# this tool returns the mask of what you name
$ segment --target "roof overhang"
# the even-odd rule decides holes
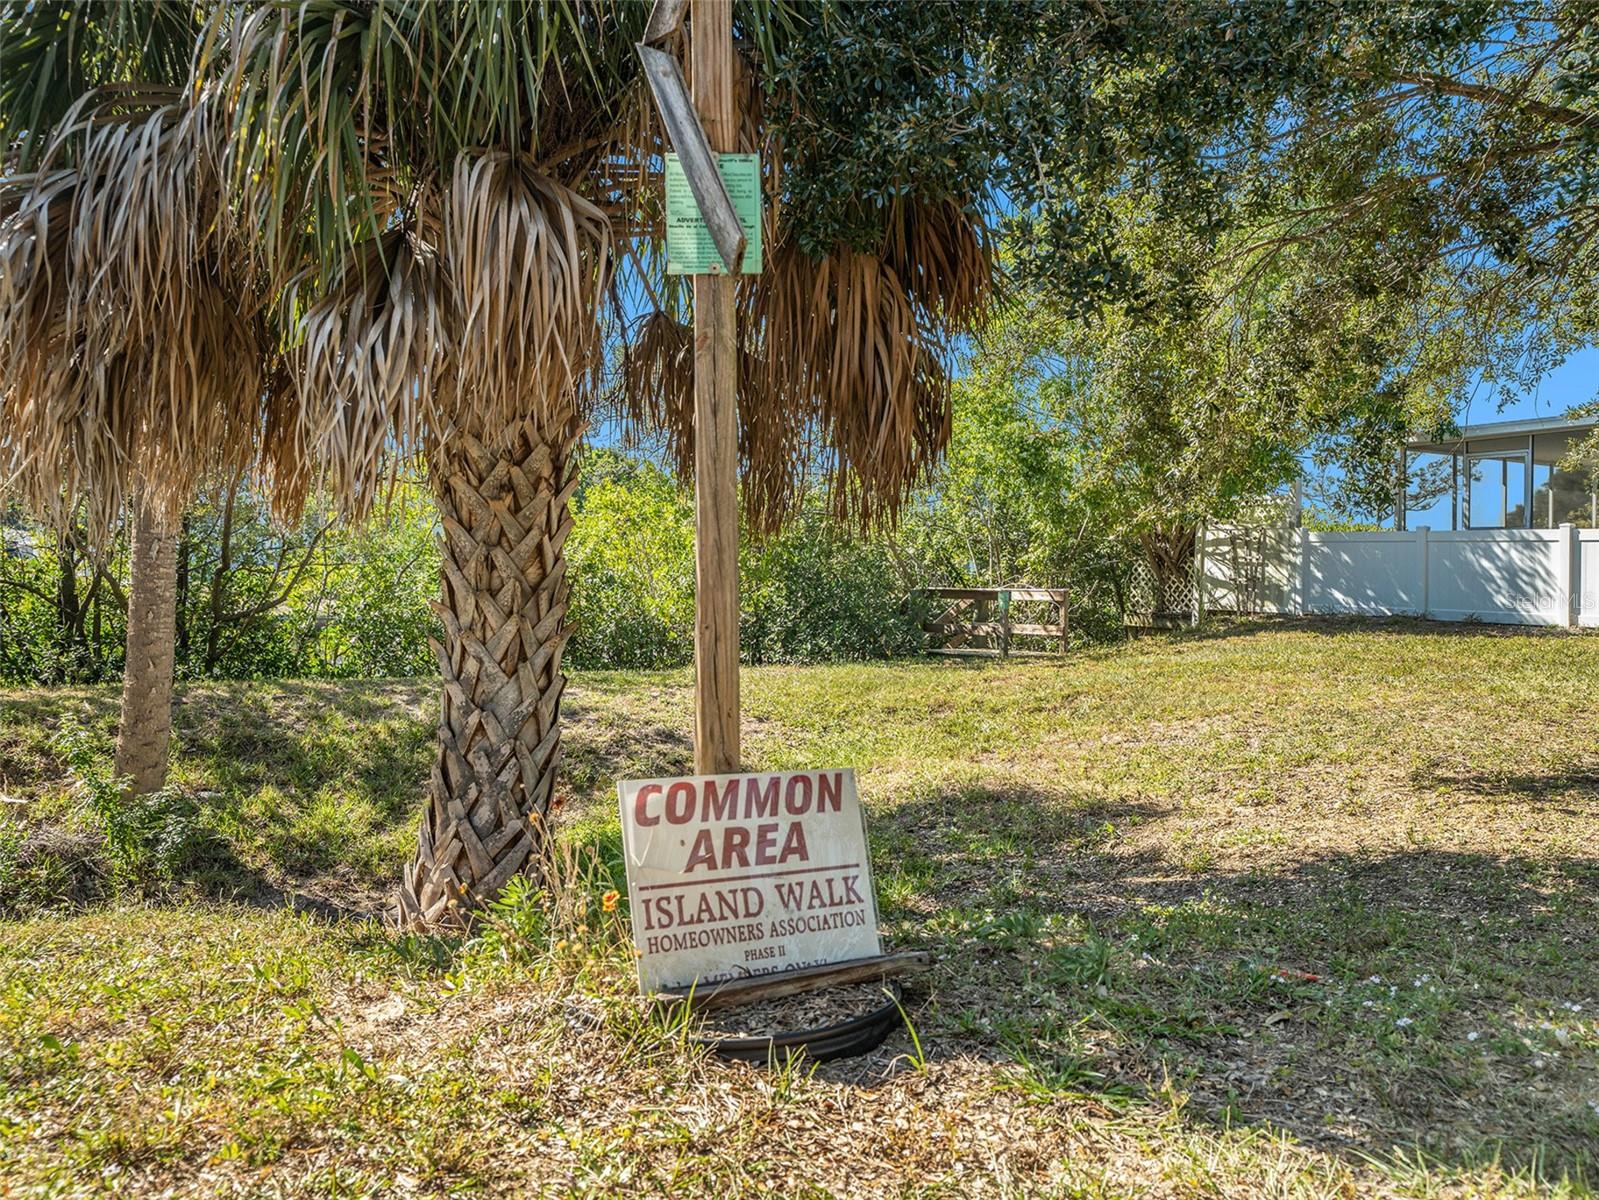
[[[1577,433],[1584,434],[1599,428],[1599,415],[1582,417],[1551,417],[1476,424],[1462,427],[1459,435],[1445,440],[1420,440],[1407,442],[1406,450],[1413,453],[1432,453],[1450,455],[1462,453],[1467,442],[1512,437],[1525,437],[1544,434]]]

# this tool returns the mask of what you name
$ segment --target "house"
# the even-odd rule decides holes
[[[1418,440],[1408,443],[1403,454],[1404,489],[1396,504],[1396,530],[1428,524],[1433,529],[1556,529],[1568,523],[1582,529],[1599,529],[1599,462],[1567,463],[1568,458],[1599,430],[1598,415],[1585,418],[1549,418],[1466,425],[1457,436],[1443,441]]]
[[[1405,447],[1394,529],[1353,532],[1314,531],[1301,528],[1297,516],[1206,527],[1197,541],[1195,609],[1301,615],[1397,616],[1573,627],[1599,624],[1599,463],[1571,459],[1599,427],[1599,418],[1514,421],[1469,426],[1445,441],[1417,440]]]

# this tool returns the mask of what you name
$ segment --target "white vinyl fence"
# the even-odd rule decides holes
[[[1442,620],[1599,627],[1599,532],[1566,525],[1554,530],[1501,530],[1328,533],[1292,528],[1210,527],[1200,537],[1199,575],[1204,607],[1209,610],[1309,615],[1422,616]]]

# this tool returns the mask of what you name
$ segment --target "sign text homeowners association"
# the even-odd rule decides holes
[[[633,930],[643,990],[700,985],[877,955],[881,950],[864,826],[852,770],[831,770],[707,776],[620,782],[619,795]]]

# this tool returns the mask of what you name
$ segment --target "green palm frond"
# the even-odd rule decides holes
[[[180,0],[8,0],[0,10],[0,154],[16,171],[34,170],[53,132],[87,93],[101,86],[137,82],[177,85],[185,81],[205,17],[201,5]]]

